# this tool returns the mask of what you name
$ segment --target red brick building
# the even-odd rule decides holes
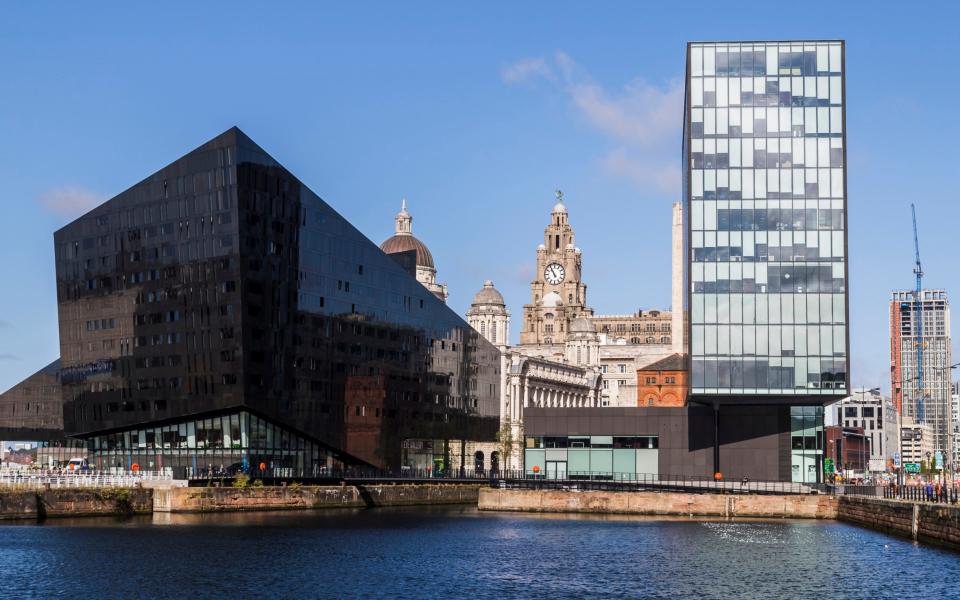
[[[870,456],[870,439],[866,436],[863,427],[854,427],[828,426],[824,428],[825,445],[824,458],[833,458],[836,471],[865,472],[869,464]]]
[[[681,407],[686,405],[689,389],[685,355],[676,353],[638,370],[637,375],[637,397],[639,406],[670,407]]]

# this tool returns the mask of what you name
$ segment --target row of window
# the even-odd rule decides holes
[[[842,104],[842,82],[839,76],[822,76],[818,77],[789,77],[705,78],[695,77],[691,78],[691,92],[690,105],[694,107],[770,107],[768,106],[801,108],[827,106],[837,106]]]
[[[844,168],[737,168],[724,169],[691,169],[690,174],[691,197],[695,200],[741,200],[782,199],[786,200],[844,198]]]
[[[691,335],[691,343],[695,356],[739,356],[828,357],[843,356],[846,351],[846,327],[842,325],[693,325]]]
[[[658,449],[658,436],[545,436],[541,437],[526,437],[525,442],[525,448],[532,449],[594,448],[631,449]]]
[[[631,333],[646,332],[655,332],[659,331],[666,332],[670,332],[672,324],[668,321],[660,323],[648,323],[644,324],[640,323],[632,323],[628,326]],[[601,333],[626,333],[628,328],[626,323],[618,323],[614,325],[605,324],[601,326]]]
[[[831,43],[801,43],[717,44],[692,44],[690,48],[690,73],[694,76],[722,76],[799,75],[816,75],[842,72],[843,64],[841,45],[835,42]]]
[[[839,294],[810,294],[802,295],[780,294],[758,295],[746,293],[694,294],[692,298],[691,322],[696,326],[704,324],[782,325],[843,325],[846,321],[846,306],[845,297]]]
[[[674,376],[665,376],[662,384],[668,385],[677,383],[677,378]],[[653,376],[645,377],[644,383],[648,385],[657,385],[657,377]]]
[[[727,391],[750,389],[767,389],[807,393],[812,394],[821,391],[832,395],[846,390],[846,360],[841,358],[770,357],[751,359],[693,359],[692,364],[692,387],[696,392],[703,393],[708,389]]]
[[[806,137],[789,139],[769,138],[747,138],[691,139],[691,158],[694,169],[761,168],[838,168],[843,166],[843,141],[841,137],[819,138]]]

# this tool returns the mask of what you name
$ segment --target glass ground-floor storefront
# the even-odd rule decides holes
[[[243,472],[273,477],[321,477],[332,465],[331,452],[319,444],[276,424],[245,411],[223,414],[153,427],[147,427],[91,437],[87,441],[91,466],[100,470],[136,470],[169,472],[177,476],[201,476],[206,474]]]
[[[83,440],[64,438],[65,439],[41,441],[37,445],[36,465],[42,468],[64,468],[72,463],[77,464],[87,460],[88,456],[87,445]]]
[[[659,436],[607,436],[603,435],[555,437],[529,437],[525,438],[524,465],[527,475],[542,476],[548,479],[591,479],[640,480],[659,477]]]
[[[791,448],[791,481],[802,483],[816,483],[822,481],[824,440],[824,406],[790,406]]]

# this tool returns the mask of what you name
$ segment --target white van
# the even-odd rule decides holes
[[[68,462],[65,469],[69,472],[76,472],[87,471],[89,468],[86,458],[71,458]]]

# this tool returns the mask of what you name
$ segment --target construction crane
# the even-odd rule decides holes
[[[916,286],[914,299],[916,351],[917,368],[916,385],[917,392],[916,403],[916,421],[921,424],[925,422],[924,405],[925,387],[923,373],[923,351],[924,347],[923,328],[923,310],[922,283],[923,273],[920,256],[915,204],[911,203],[911,208],[915,249],[915,265],[913,271],[916,277]]]

